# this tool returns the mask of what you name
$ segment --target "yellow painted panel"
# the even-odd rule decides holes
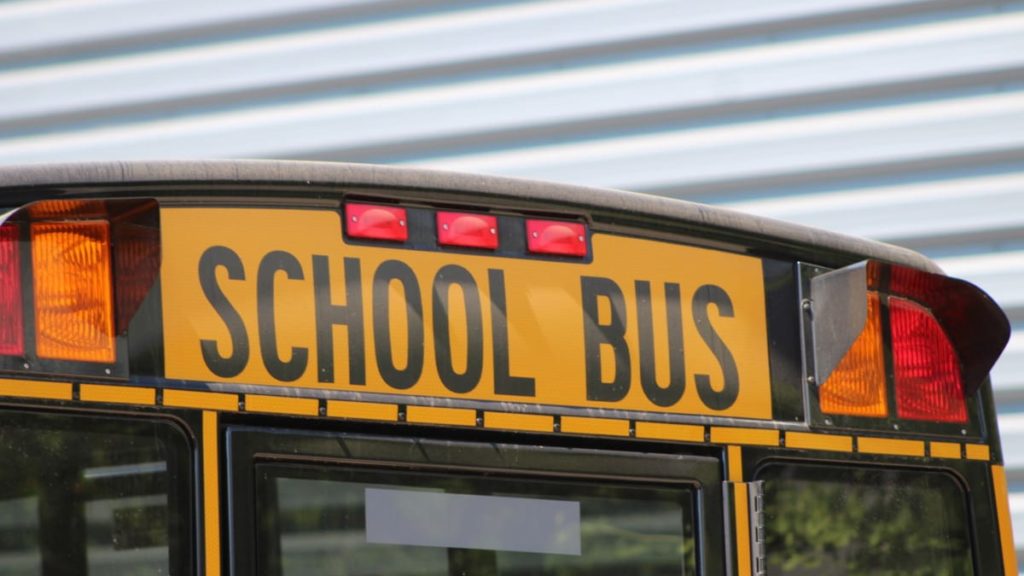
[[[110,385],[82,384],[80,388],[80,399],[89,402],[97,402],[150,405],[155,404],[155,389],[130,386]]]
[[[561,431],[565,433],[578,434],[587,434],[613,436],[629,436],[629,421],[623,420],[567,416],[561,417]]]
[[[0,396],[54,400],[71,400],[73,396],[73,388],[71,383],[27,380],[4,379],[0,381]]]
[[[924,442],[915,440],[905,440],[865,437],[858,437],[857,442],[859,452],[871,454],[901,456],[913,456],[924,457]]]
[[[205,563],[207,576],[219,576],[221,572],[220,543],[219,500],[219,470],[218,417],[216,412],[209,411],[203,413],[203,505],[204,521]]]
[[[463,426],[476,426],[476,411],[471,409],[425,406],[406,406],[406,421],[412,423]]]
[[[165,353],[168,378],[374,393],[760,419],[772,418],[762,261],[756,257],[695,247],[598,233],[591,235],[592,262],[570,262],[404,249],[393,245],[363,246],[346,243],[338,211],[175,207],[161,209]],[[696,386],[674,387],[669,382],[692,382],[695,375],[708,375],[713,402],[706,404]],[[317,317],[334,323],[317,338]],[[671,366],[685,366],[685,374],[670,374]],[[641,383],[641,363],[646,377],[656,386]],[[272,304],[260,313],[258,300]]]
[[[484,416],[484,426],[490,428],[538,432],[552,432],[554,427],[554,417],[549,415],[499,412],[486,412]]]
[[[678,441],[693,442],[703,442],[705,437],[704,426],[654,422],[636,422],[636,437],[641,438]]]
[[[313,399],[246,394],[245,399],[245,409],[249,412],[256,412],[308,416],[317,416],[319,412],[319,405],[317,400]]]
[[[718,444],[734,444],[768,446],[779,446],[779,431],[775,430],[735,428],[715,427],[711,427],[711,442]]]
[[[785,437],[786,447],[798,449],[815,450],[839,452],[852,452],[853,448],[853,441],[851,436],[808,433],[798,432],[787,432]]]
[[[966,458],[972,460],[980,460],[987,461],[991,459],[991,453],[988,445],[980,444],[966,444]]]
[[[398,406],[394,404],[373,403],[367,402],[337,401],[328,401],[327,406],[327,413],[330,417],[372,420],[395,422],[398,418]]]
[[[201,409],[223,411],[238,411],[238,396],[231,394],[185,390],[165,389],[163,393],[163,405],[169,407]]]
[[[997,515],[998,520],[1004,569],[1004,576],[1017,576],[1018,572],[1015,546],[1012,531],[1012,526],[1008,498],[1007,482],[1004,467],[994,464],[991,468]]]
[[[751,576],[751,561],[749,511],[748,486],[744,483],[734,483],[733,488],[736,533],[735,534],[737,553],[737,574],[741,576]]]
[[[957,443],[939,442],[930,442],[930,453],[933,458],[960,459],[961,457],[961,445]]]
[[[743,482],[743,470],[742,449],[740,446],[730,445],[727,449],[728,480],[732,482]]]

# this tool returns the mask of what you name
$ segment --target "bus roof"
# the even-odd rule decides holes
[[[255,186],[282,188],[283,194],[323,193],[340,186],[371,192],[375,190],[403,193],[430,193],[433,200],[463,203],[485,194],[488,206],[546,205],[552,208],[584,210],[597,224],[654,227],[672,226],[671,231],[697,234],[763,253],[805,260],[837,268],[869,257],[933,272],[941,272],[936,264],[921,254],[905,248],[681,200],[639,193],[503,177],[476,175],[413,168],[344,163],[262,160],[190,161],[121,162],[0,166],[0,203],[11,208],[38,199],[98,196],[139,196],[136,186],[147,186],[146,197],[167,194],[149,187],[154,185],[173,186],[168,192],[179,197],[190,186],[203,185],[202,195],[217,195],[219,184],[224,190]]]

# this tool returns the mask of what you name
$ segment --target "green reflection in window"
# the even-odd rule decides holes
[[[767,567],[771,576],[959,576],[973,574],[969,529],[964,493],[952,475],[935,472],[812,465],[773,464],[760,470],[757,478],[764,481]]]

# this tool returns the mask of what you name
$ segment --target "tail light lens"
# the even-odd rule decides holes
[[[36,352],[42,358],[98,362],[115,362],[115,336],[110,251],[110,224],[105,221],[73,221],[69,222],[44,222],[31,224],[32,259],[35,288]]]
[[[820,383],[819,402],[821,413],[880,418],[888,417],[890,397],[896,407],[897,419],[961,424],[968,423],[966,398],[977,391],[1009,339],[1009,324],[1005,315],[984,291],[964,281],[903,266],[869,261],[814,277],[811,281],[815,369]],[[887,345],[891,350],[891,373],[889,377],[883,351]]]
[[[355,238],[373,240],[381,240],[395,242],[405,242],[408,238],[407,214],[404,208],[390,206],[363,204],[345,204],[346,230],[349,236]]]
[[[932,314],[926,308],[906,299],[891,296],[889,301],[897,414],[902,419],[963,423],[968,420],[958,359],[944,331]]]
[[[493,216],[478,214],[443,212],[437,212],[438,244],[445,246],[454,246],[494,250],[498,248],[497,219]]]
[[[584,224],[576,222],[540,220],[527,220],[527,248],[530,253],[578,257],[587,257],[586,228]]]
[[[881,324],[880,300],[877,293],[868,294],[866,325],[849,350],[819,390],[819,398],[821,409],[823,413],[870,417],[886,417],[888,412],[883,342]]]
[[[22,300],[19,246],[20,227],[16,224],[8,223],[0,227],[0,319],[0,354],[9,355],[22,355],[24,350]]]

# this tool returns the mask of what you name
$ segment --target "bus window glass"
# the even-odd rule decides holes
[[[143,421],[57,414],[0,412],[0,459],[5,463],[0,469],[0,561],[5,575],[42,575],[101,574],[113,576],[143,574],[187,574],[190,566],[188,540],[190,527],[187,489],[189,447],[186,439],[176,427],[162,421]]]
[[[768,574],[780,576],[836,575],[841,576],[964,576],[974,574],[965,495],[958,482],[949,474],[901,469],[861,468],[820,465],[771,464],[759,472],[758,479],[764,481],[764,499]]]
[[[323,469],[265,464],[257,466],[257,508],[260,531],[257,549],[261,574],[288,576],[295,575],[347,574],[351,576],[376,574],[442,576],[463,574],[556,576],[631,574],[646,576],[691,575],[696,573],[694,491],[688,488],[639,487],[527,478],[509,478],[367,469]]]

